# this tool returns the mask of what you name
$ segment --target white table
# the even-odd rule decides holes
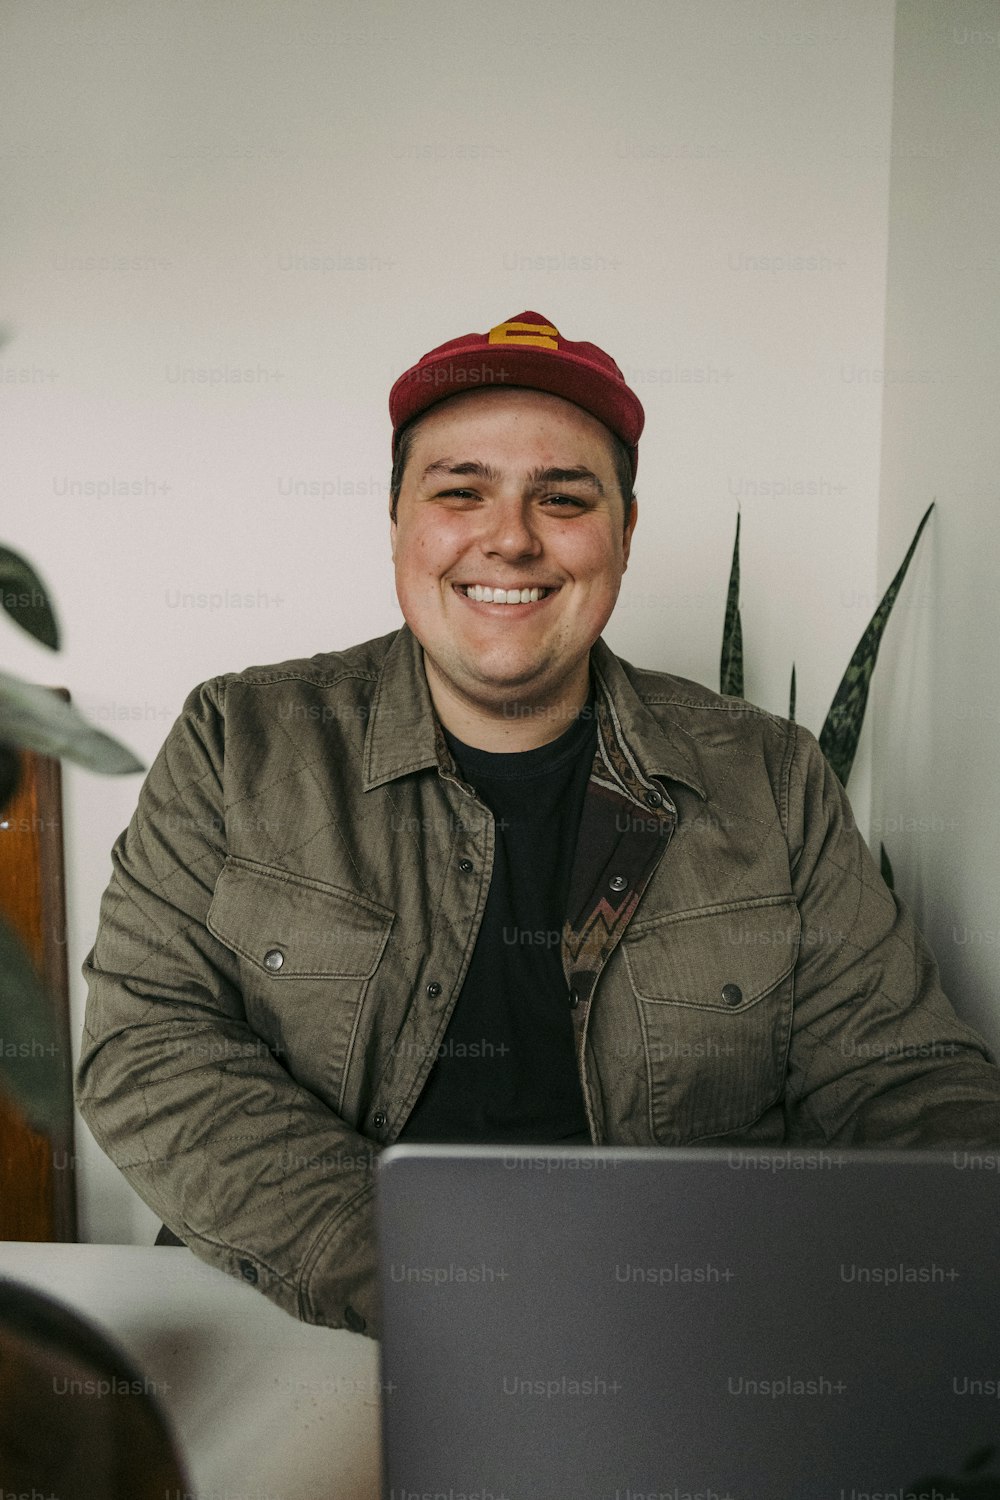
[[[201,1500],[232,1494],[259,1500],[375,1500],[380,1494],[378,1345],[356,1334],[299,1323],[249,1286],[201,1262],[186,1248],[0,1242],[0,1275],[21,1281],[66,1303],[112,1337],[155,1385],[182,1450],[193,1492]]]

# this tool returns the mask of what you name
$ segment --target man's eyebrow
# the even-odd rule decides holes
[[[528,477],[530,485],[534,488],[555,484],[583,484],[594,489],[602,496],[606,493],[603,484],[594,472],[583,466],[570,468],[539,468],[532,471]]]
[[[604,485],[594,472],[583,466],[570,468],[542,467],[530,471],[527,476],[528,488],[535,489],[554,484],[582,484],[594,489],[600,496],[605,494]],[[500,483],[503,477],[501,471],[492,466],[473,460],[455,463],[447,459],[439,459],[426,466],[421,479],[427,479],[436,475],[477,478],[489,483]]]
[[[499,483],[502,477],[499,470],[476,461],[467,461],[456,464],[445,458],[437,460],[427,466],[423,472],[422,478],[426,479],[434,475],[448,475],[478,478],[491,483]]]

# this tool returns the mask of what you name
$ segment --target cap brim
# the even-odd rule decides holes
[[[557,356],[545,349],[496,345],[480,349],[445,351],[416,365],[397,380],[390,391],[389,408],[394,435],[413,418],[436,403],[460,392],[521,387],[544,391],[574,402],[608,426],[631,450],[636,448],[644,423],[643,407],[627,387],[595,364],[561,350]]]

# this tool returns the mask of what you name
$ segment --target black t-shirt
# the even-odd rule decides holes
[[[591,1143],[575,1056],[570,1004],[560,948],[578,827],[596,745],[594,696],[562,736],[542,747],[515,753],[492,753],[466,745],[445,730],[445,737],[462,775],[495,816],[496,832],[492,878],[480,932],[466,978],[427,1082],[399,1139],[418,1141],[523,1144]]]

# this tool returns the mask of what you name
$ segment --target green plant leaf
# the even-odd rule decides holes
[[[31,565],[19,554],[0,544],[0,605],[18,625],[38,641],[54,650],[59,649],[59,631],[49,594]]]
[[[870,682],[887,622],[925,525],[934,507],[933,500],[922,517],[909,548],[895,576],[886,591],[859,642],[833,700],[819,737],[820,746],[843,785],[847,784],[854,759],[866,709]]]
[[[796,700],[796,676],[795,665],[793,662],[791,673],[788,719],[795,722]]]
[[[74,707],[50,691],[6,674],[0,674],[0,743],[30,749],[46,755],[66,758],[91,770],[105,774],[125,774],[145,770],[144,766],[129,749],[89,723]]]
[[[894,890],[894,875],[891,863],[887,852],[884,843],[880,843],[880,870],[883,880],[890,890]]]
[[[720,693],[744,697],[743,651],[742,629],[739,605],[740,562],[739,558],[740,516],[738,513],[736,531],[727,596],[720,666]]]
[[[4,1089],[19,1105],[34,1128],[48,1132],[67,1127],[71,1113],[71,1087],[66,1083],[70,1061],[64,1056],[54,1016],[54,1007],[30,960],[9,928],[0,922],[0,1076]]]

